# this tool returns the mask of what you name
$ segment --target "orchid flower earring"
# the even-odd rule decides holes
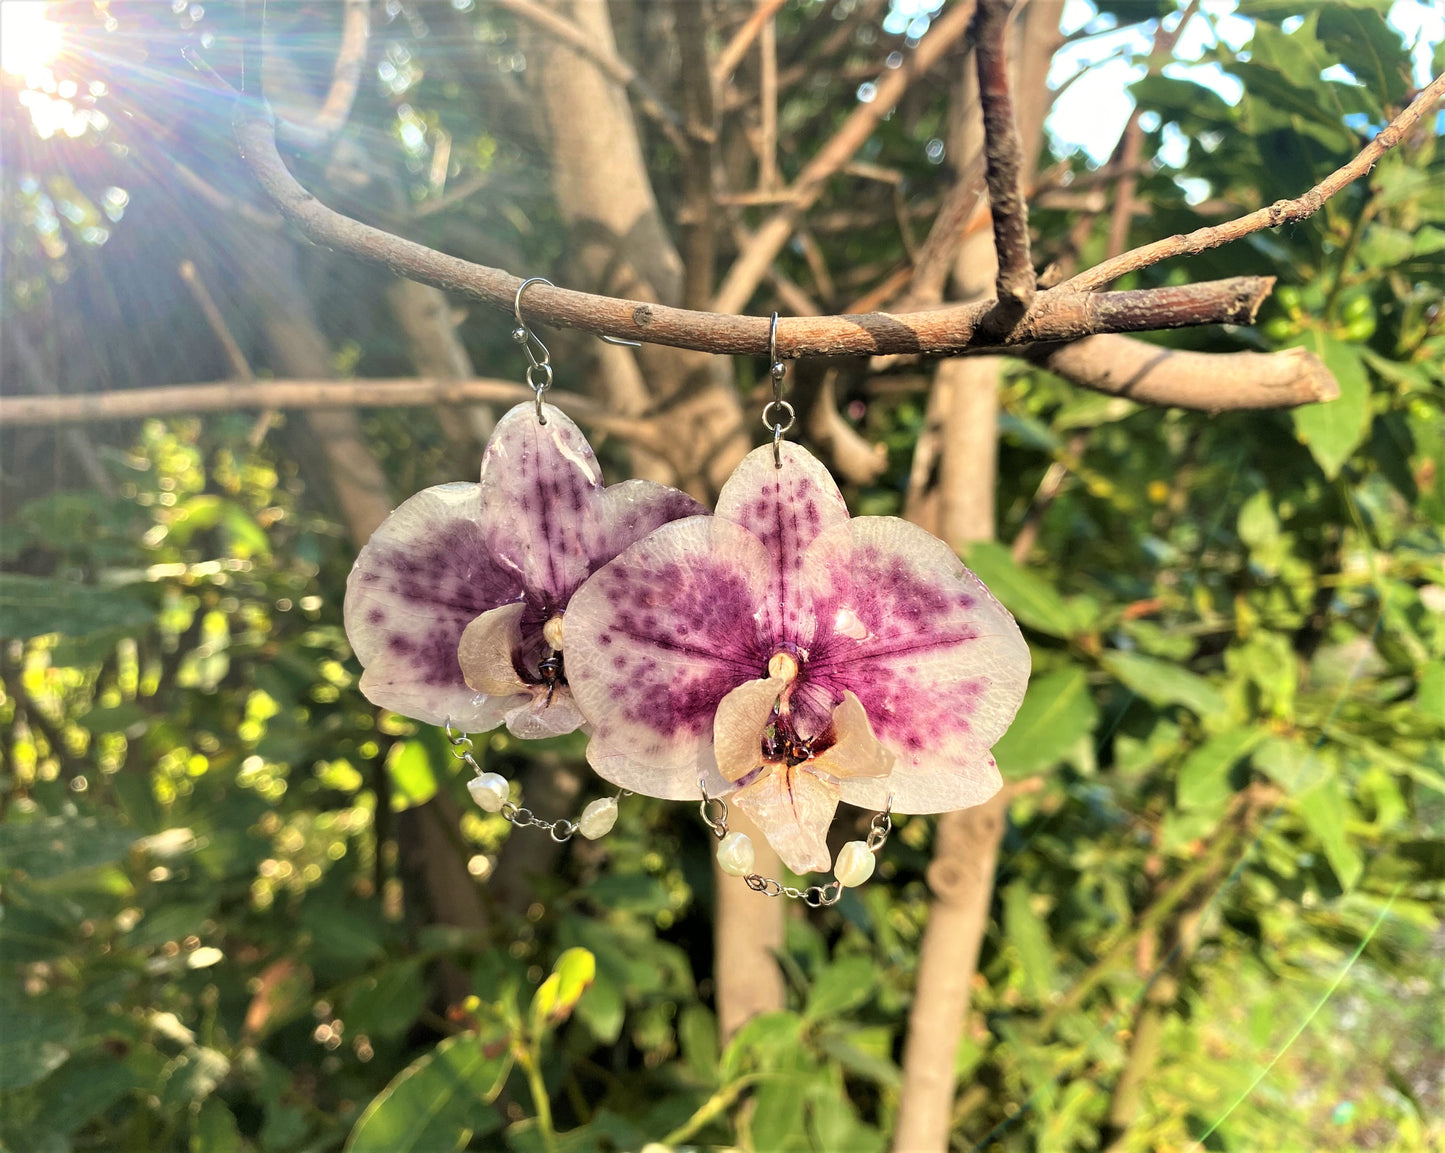
[[[423,491],[397,507],[362,549],[348,581],[344,615],[347,634],[364,670],[359,687],[371,702],[424,722],[446,726],[454,751],[478,773],[470,787],[479,804],[515,820],[525,812],[510,803],[508,782],[477,767],[462,733],[486,731],[504,724],[516,737],[535,738],[566,734],[587,725],[574,702],[569,682],[570,639],[566,622],[571,597],[590,574],[663,523],[706,512],[699,503],[678,490],[640,479],[604,488],[596,457],[581,431],[565,414],[542,399],[553,380],[549,353],[520,317],[523,282],[516,296],[517,328],[530,361],[526,379],[536,399],[516,406],[500,419],[484,451],[479,483],[444,484]]]
[[[782,438],[788,413],[778,391],[782,365],[774,355],[773,443],[749,454],[722,488],[714,516],[674,519],[627,549],[588,580],[569,605],[570,684],[578,705],[594,726],[587,756],[599,775],[632,792],[674,799],[702,799],[704,819],[720,838],[720,863],[757,889],[825,904],[872,871],[871,855],[887,834],[888,813],[935,813],[982,803],[1002,786],[990,749],[1006,729],[1022,700],[1029,670],[1029,651],[1014,620],[948,546],[916,525],[891,517],[851,518],[835,483],[819,460]],[[748,813],[791,870],[802,874],[835,867],[836,882],[797,892],[752,873],[751,848],[725,829],[725,795]],[[825,836],[840,801],[881,811],[867,841],[854,842],[832,863]]]

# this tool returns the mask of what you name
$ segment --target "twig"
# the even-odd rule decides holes
[[[708,25],[702,5],[693,0],[678,0],[674,7],[682,75],[683,102],[691,143],[682,156],[683,208],[680,214],[684,279],[682,304],[690,308],[705,307],[711,296],[715,272],[718,211],[714,185],[716,121],[713,87],[708,74],[707,39]]]
[[[178,267],[179,275],[191,292],[213,333],[222,347],[234,375],[242,382],[254,381],[254,374],[239,345],[210,293],[201,279],[193,262],[185,259]]]
[[[966,35],[973,13],[973,0],[960,0],[937,20],[902,67],[888,71],[878,80],[873,101],[859,104],[841,126],[804,167],[792,185],[794,198],[760,226],[750,247],[739,254],[714,299],[713,309],[725,313],[737,312],[746,305],[774,259],[790,239],[801,216],[821,196],[829,178],[842,168],[866,142],[881,119],[893,110],[914,80],[929,71],[957,41]]]
[[[540,31],[563,42],[596,64],[606,75],[625,89],[631,89],[636,97],[639,109],[658,124],[680,151],[685,152],[688,146],[683,120],[657,93],[633,66],[605,49],[576,24],[555,12],[529,0],[495,0],[496,5],[525,20]]]
[[[292,148],[309,151],[325,145],[339,133],[347,121],[358,90],[366,59],[370,31],[369,0],[346,0],[340,45],[333,67],[332,83],[320,108],[307,122],[285,121],[278,126],[278,134],[282,142]]]
[[[1290,407],[1336,399],[1340,387],[1325,363],[1303,347],[1274,352],[1205,353],[1171,349],[1118,335],[1100,335],[1058,348],[1034,348],[1025,353],[1028,359],[1083,387],[1147,404],[1171,406],[1210,412]]]
[[[720,89],[728,80],[746,55],[753,42],[787,0],[759,0],[757,5],[718,56],[712,70],[712,83]]]
[[[1027,204],[1024,193],[1023,152],[1014,114],[1005,43],[1012,0],[979,0],[976,28],[976,60],[985,139],[986,176],[998,263],[996,311],[989,318],[988,327],[1007,328],[1026,310],[1036,291],[1036,279],[1030,252]]]
[[[1059,287],[1082,292],[1101,288],[1119,277],[1179,255],[1192,255],[1237,240],[1266,228],[1307,219],[1346,186],[1368,173],[1384,153],[1397,145],[1411,126],[1445,95],[1445,72],[1438,76],[1355,157],[1297,199],[1279,201],[1233,220],[1142,245],[1081,273]]]
[[[768,20],[763,25],[758,40],[760,58],[759,79],[759,100],[760,110],[758,186],[760,190],[770,190],[778,184],[777,148],[778,92],[776,28],[774,20]]]
[[[786,357],[899,353],[951,354],[978,348],[1006,348],[1108,332],[1142,331],[1217,323],[1249,323],[1274,282],[1272,278],[1242,277],[1204,284],[1105,294],[1040,293],[1012,331],[985,338],[977,324],[993,305],[986,301],[909,314],[873,314],[780,320],[776,346]],[[385,265],[395,272],[509,312],[521,279],[503,271],[467,262],[353,220],[326,207],[294,179],[276,151],[272,123],[251,106],[243,106],[235,130],[241,153],[268,196],[287,219],[312,240]],[[766,355],[769,336],[769,319],[693,311],[536,285],[528,291],[528,313],[533,319],[621,338],[731,355]]]
[[[942,300],[949,271],[968,222],[979,203],[984,189],[984,176],[978,156],[969,158],[959,171],[964,174],[951,187],[920,249],[912,271],[906,299],[909,305],[922,306],[936,304]]]

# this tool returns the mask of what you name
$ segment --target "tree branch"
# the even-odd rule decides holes
[[[1143,245],[1104,262],[1076,276],[1059,287],[1065,290],[1082,291],[1095,290],[1126,274],[1146,268],[1175,256],[1196,254],[1268,228],[1308,218],[1345,187],[1370,171],[1384,153],[1397,145],[1408,129],[1445,95],[1445,72],[1438,76],[1355,157],[1296,200],[1282,200],[1221,225],[1210,226]]]
[[[1021,142],[1015,121],[1005,45],[1012,0],[980,0],[976,22],[976,60],[985,138],[986,175],[998,264],[995,313],[990,314],[987,328],[1005,330],[1025,312],[1036,292],[1036,279],[1031,257]]]
[[[777,333],[777,349],[786,357],[901,353],[952,354],[968,350],[1009,349],[1040,342],[1067,340],[1097,333],[1143,331],[1218,323],[1248,324],[1273,283],[1273,278],[1240,277],[1188,286],[1110,293],[1072,293],[1056,289],[1039,293],[1021,319],[1007,333],[985,338],[978,325],[994,304],[984,301],[908,314],[879,313],[780,320]],[[292,224],[315,242],[385,265],[396,273],[490,305],[509,314],[521,279],[504,271],[464,261],[346,217],[324,205],[294,179],[276,150],[273,123],[253,106],[240,105],[235,130],[241,153],[269,198]],[[721,354],[766,355],[769,335],[769,319],[697,311],[535,285],[528,292],[528,318],[600,334]]]
[[[714,298],[713,309],[723,313],[737,312],[747,304],[774,259],[790,239],[800,218],[820,197],[829,178],[840,170],[867,141],[880,120],[894,109],[914,79],[928,72],[969,29],[975,0],[959,0],[936,21],[901,68],[885,71],[878,81],[873,101],[859,104],[835,133],[804,167],[792,185],[793,199],[760,226],[750,247],[739,254]]]
[[[719,54],[711,72],[713,86],[719,88],[726,83],[746,55],[748,50],[763,29],[787,0],[758,0],[757,6],[744,22]]]
[[[281,123],[278,129],[281,140],[290,147],[300,150],[310,151],[325,145],[339,133],[347,121],[358,90],[366,59],[370,33],[369,0],[346,0],[340,45],[333,67],[332,84],[319,110],[307,122],[287,121]]]
[[[1177,407],[1211,412],[1290,407],[1335,399],[1339,394],[1339,385],[1323,361],[1303,347],[1272,353],[1245,351],[1230,353],[1204,353],[1165,348],[1125,336],[1101,335],[1059,347],[1029,349],[1026,358],[1083,387],[1147,404]]]
[[[600,44],[583,29],[567,18],[530,0],[494,0],[497,6],[526,21],[540,31],[564,43],[590,60],[608,77],[625,89],[631,89],[636,98],[639,110],[659,125],[680,152],[685,153],[689,147],[682,119],[656,92],[634,67]]]

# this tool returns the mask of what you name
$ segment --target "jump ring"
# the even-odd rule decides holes
[[[796,420],[796,412],[792,404],[785,400],[772,400],[762,410],[762,424],[771,431],[785,433],[792,428]],[[776,409],[777,413],[786,414],[786,424],[779,421],[772,415]]]

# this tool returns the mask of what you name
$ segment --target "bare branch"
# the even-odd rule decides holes
[[[758,0],[757,6],[740,27],[719,55],[712,69],[712,83],[719,88],[726,83],[746,55],[753,42],[787,0]]]
[[[656,92],[634,67],[600,45],[580,27],[566,18],[530,0],[495,0],[496,4],[548,35],[566,44],[592,61],[607,76],[625,89],[631,89],[637,99],[638,109],[657,123],[681,151],[685,152],[688,147],[682,119]]]
[[[192,261],[184,259],[178,267],[179,274],[191,292],[213,333],[222,347],[233,373],[242,381],[254,381],[254,374],[239,345]]]
[[[1005,45],[1012,0],[979,0],[976,28],[976,59],[985,137],[986,176],[998,263],[997,284],[997,309],[987,322],[990,328],[1008,328],[1027,308],[1036,292],[1036,278],[1031,258],[1022,146],[1015,121]]]
[[[1125,336],[1101,335],[1057,348],[1035,348],[1026,353],[1028,359],[1083,387],[1147,404],[1179,407],[1210,412],[1291,407],[1335,399],[1340,386],[1322,361],[1307,349],[1297,348],[1276,352],[1202,353],[1165,348]]]
[[[278,131],[281,140],[291,148],[310,151],[323,146],[339,133],[347,121],[358,90],[367,55],[370,30],[369,0],[346,0],[340,45],[333,67],[332,84],[318,112],[306,122],[287,121],[280,124]]]
[[[943,13],[900,68],[885,71],[877,83],[873,101],[859,104],[836,132],[806,164],[792,185],[794,197],[758,228],[753,244],[738,256],[714,299],[713,308],[725,314],[743,309],[764,277],[769,266],[791,237],[802,214],[820,198],[828,179],[842,168],[866,142],[881,119],[894,109],[912,82],[930,70],[967,31],[972,17],[975,0],[961,0]]]
[[[1242,238],[1264,229],[1309,218],[1344,187],[1368,173],[1383,154],[1398,144],[1410,127],[1445,95],[1445,72],[1436,78],[1355,157],[1296,200],[1282,200],[1223,224],[1210,226],[1143,245],[1106,261],[1072,278],[1060,288],[1081,291],[1097,289],[1126,274],[1146,268],[1172,257],[1195,254]]]
[[[1022,318],[1006,333],[985,338],[978,325],[994,304],[990,300],[907,314],[878,313],[780,320],[777,347],[786,357],[920,353],[944,355],[984,348],[1011,349],[1039,342],[1067,340],[1103,332],[1130,332],[1218,323],[1249,323],[1274,282],[1272,278],[1240,277],[1216,282],[1129,292],[1077,294],[1056,289],[1038,294]],[[243,104],[234,129],[242,154],[261,186],[283,215],[311,240],[383,264],[398,274],[483,302],[509,313],[521,279],[504,271],[464,261],[353,220],[326,207],[295,180],[277,153],[271,121]],[[532,319],[617,337],[730,355],[766,355],[769,319],[695,311],[536,285],[528,291],[528,313]]]

